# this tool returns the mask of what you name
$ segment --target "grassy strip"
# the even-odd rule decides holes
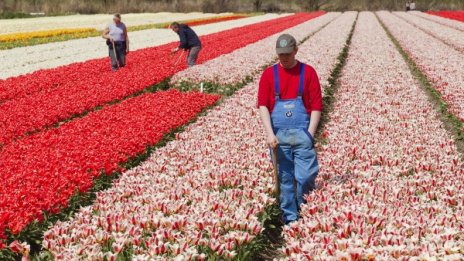
[[[330,112],[333,111],[333,104],[335,100],[335,96],[340,85],[338,81],[340,77],[348,56],[353,34],[356,26],[359,15],[359,12],[353,24],[345,44],[341,52],[337,58],[338,62],[332,71],[328,80],[329,85],[324,88],[323,103],[323,110],[320,121],[318,129],[316,133],[315,137],[321,144],[325,144],[327,142],[323,135],[325,125],[330,121]]]
[[[6,42],[0,42],[0,50],[5,50],[19,47],[30,46],[49,43],[58,42],[91,37],[96,37],[101,35],[103,31],[95,31],[93,32],[64,34],[57,36],[46,37],[40,38],[31,38],[26,40],[22,40]],[[126,29],[130,32],[143,30],[154,29],[160,29],[165,28],[171,23],[169,22],[166,23],[150,24],[134,26],[130,26]],[[225,17],[231,17],[235,16],[240,17],[236,19],[239,19],[255,15],[255,14],[246,15],[243,14],[239,15],[234,15],[220,16],[205,18],[187,20],[179,21],[181,23],[198,22],[212,20],[211,23],[216,23],[215,19],[219,19]],[[210,24],[206,22],[205,24]]]
[[[376,14],[378,20],[390,39],[393,43],[406,62],[411,72],[425,92],[433,105],[439,113],[439,118],[444,124],[445,129],[451,133],[455,141],[456,146],[461,153],[464,153],[464,125],[462,121],[448,110],[449,107],[447,103],[443,98],[442,94],[432,86],[434,85],[431,82],[418,66],[408,53],[404,50],[399,42],[392,34],[386,26]]]

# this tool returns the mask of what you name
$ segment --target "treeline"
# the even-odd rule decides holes
[[[196,11],[205,12],[291,12],[321,10],[334,11],[359,10],[404,10],[406,1],[394,0],[302,0],[237,0],[0,0],[0,7],[3,13],[21,13],[42,12],[46,14],[64,14],[79,13],[86,14],[123,12],[121,13],[138,12],[159,12],[163,11],[178,12],[192,12]],[[464,0],[421,0],[415,1],[416,5],[419,10],[454,10],[464,9]]]

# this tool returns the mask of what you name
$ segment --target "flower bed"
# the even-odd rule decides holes
[[[175,90],[170,90],[142,95],[92,113],[83,118],[72,121],[54,129],[26,137],[20,141],[6,145],[0,153],[2,160],[0,164],[0,224],[5,224],[14,235],[21,231],[26,225],[34,220],[42,221],[44,211],[53,214],[59,212],[61,207],[66,207],[69,199],[76,191],[85,192],[92,186],[93,179],[103,173],[109,174],[120,169],[120,164],[144,151],[146,147],[154,144],[166,134],[178,127],[186,124],[207,107],[212,105],[218,100],[219,96],[196,93],[182,93]]]
[[[325,140],[319,151],[321,170],[317,190],[306,197],[309,203],[302,207],[302,219],[283,230],[287,243],[282,250],[289,260],[315,259],[328,260],[419,260],[429,259],[458,260],[463,258],[464,195],[460,192],[464,186],[463,164],[451,137],[441,126],[441,122],[425,94],[410,72],[407,65],[386,34],[373,13],[362,12],[359,16],[346,64],[343,71],[333,110],[323,133]]]
[[[98,31],[93,28],[75,28],[71,29],[59,29],[42,31],[28,32],[20,33],[4,34],[0,35],[0,44],[3,42],[23,42],[35,38],[42,38],[55,37],[65,35],[74,35],[78,36],[86,34],[96,33]]]

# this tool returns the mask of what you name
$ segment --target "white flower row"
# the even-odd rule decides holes
[[[11,49],[9,50],[0,50],[0,59],[2,62],[0,65],[0,79],[11,77],[33,72],[42,69],[52,68],[78,62],[83,62],[92,59],[108,57],[108,50],[105,41],[100,37],[86,38],[66,41]],[[151,29],[141,31],[129,32],[130,44],[131,51],[164,44],[180,40],[175,33],[168,29]],[[276,15],[278,14],[265,14],[246,18],[203,25],[194,27],[195,31],[200,35],[205,35],[256,23],[273,19],[289,14]],[[130,53],[127,60],[130,64]]]
[[[73,28],[94,28],[98,30],[103,30],[106,25],[112,21],[112,14],[97,14],[95,15],[78,15],[60,16],[42,17],[19,19],[0,19],[0,34],[27,32]],[[220,15],[230,15],[231,13],[218,14],[206,13],[177,13],[161,12],[159,13],[138,13],[122,14],[122,20],[129,26],[169,22],[179,20],[184,20],[213,17]]]
[[[464,76],[462,68],[464,68],[464,54],[447,45],[441,41],[418,29],[388,12],[378,12],[378,15],[401,45],[409,54],[422,71],[432,83],[434,87],[442,94],[444,99],[450,106],[450,111],[464,121]]]
[[[184,82],[194,83],[209,82],[213,82],[219,84],[233,84],[241,81],[260,70],[264,66],[268,65],[276,59],[275,47],[275,43],[278,37],[283,33],[288,33],[294,36],[298,42],[302,40],[306,37],[315,32],[335,19],[341,13],[328,13],[324,15],[288,29],[263,39],[255,43],[246,46],[228,54],[223,55],[197,66],[192,67],[177,73],[171,78],[171,84],[175,85]]]
[[[464,52],[464,32],[426,19],[408,13],[402,12],[395,12],[394,14],[404,19],[415,26],[423,30],[433,36],[439,39],[452,46],[458,50]]]
[[[283,250],[289,260],[460,260],[464,257],[464,194],[460,192],[464,187],[464,165],[451,137],[443,128],[435,110],[428,100],[427,96],[411,73],[405,61],[390,40],[373,13],[363,12],[359,16],[346,64],[343,71],[333,110],[324,131],[325,143],[318,150],[321,169],[318,179],[318,189],[307,196],[308,203],[301,208],[302,218],[284,229],[286,244]]]
[[[309,64],[315,68],[319,77],[320,82],[323,87],[329,85],[328,80],[333,69],[338,62],[337,58],[345,45],[348,36],[357,15],[357,12],[345,12],[343,15],[306,41],[299,47],[299,51],[296,58],[303,62]]]
[[[459,30],[464,31],[464,23],[459,21],[438,16],[425,13],[416,11],[410,13],[420,17],[448,26]]]

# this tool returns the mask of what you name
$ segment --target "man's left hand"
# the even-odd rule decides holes
[[[173,48],[171,51],[171,53],[175,53],[179,51],[179,48]]]

